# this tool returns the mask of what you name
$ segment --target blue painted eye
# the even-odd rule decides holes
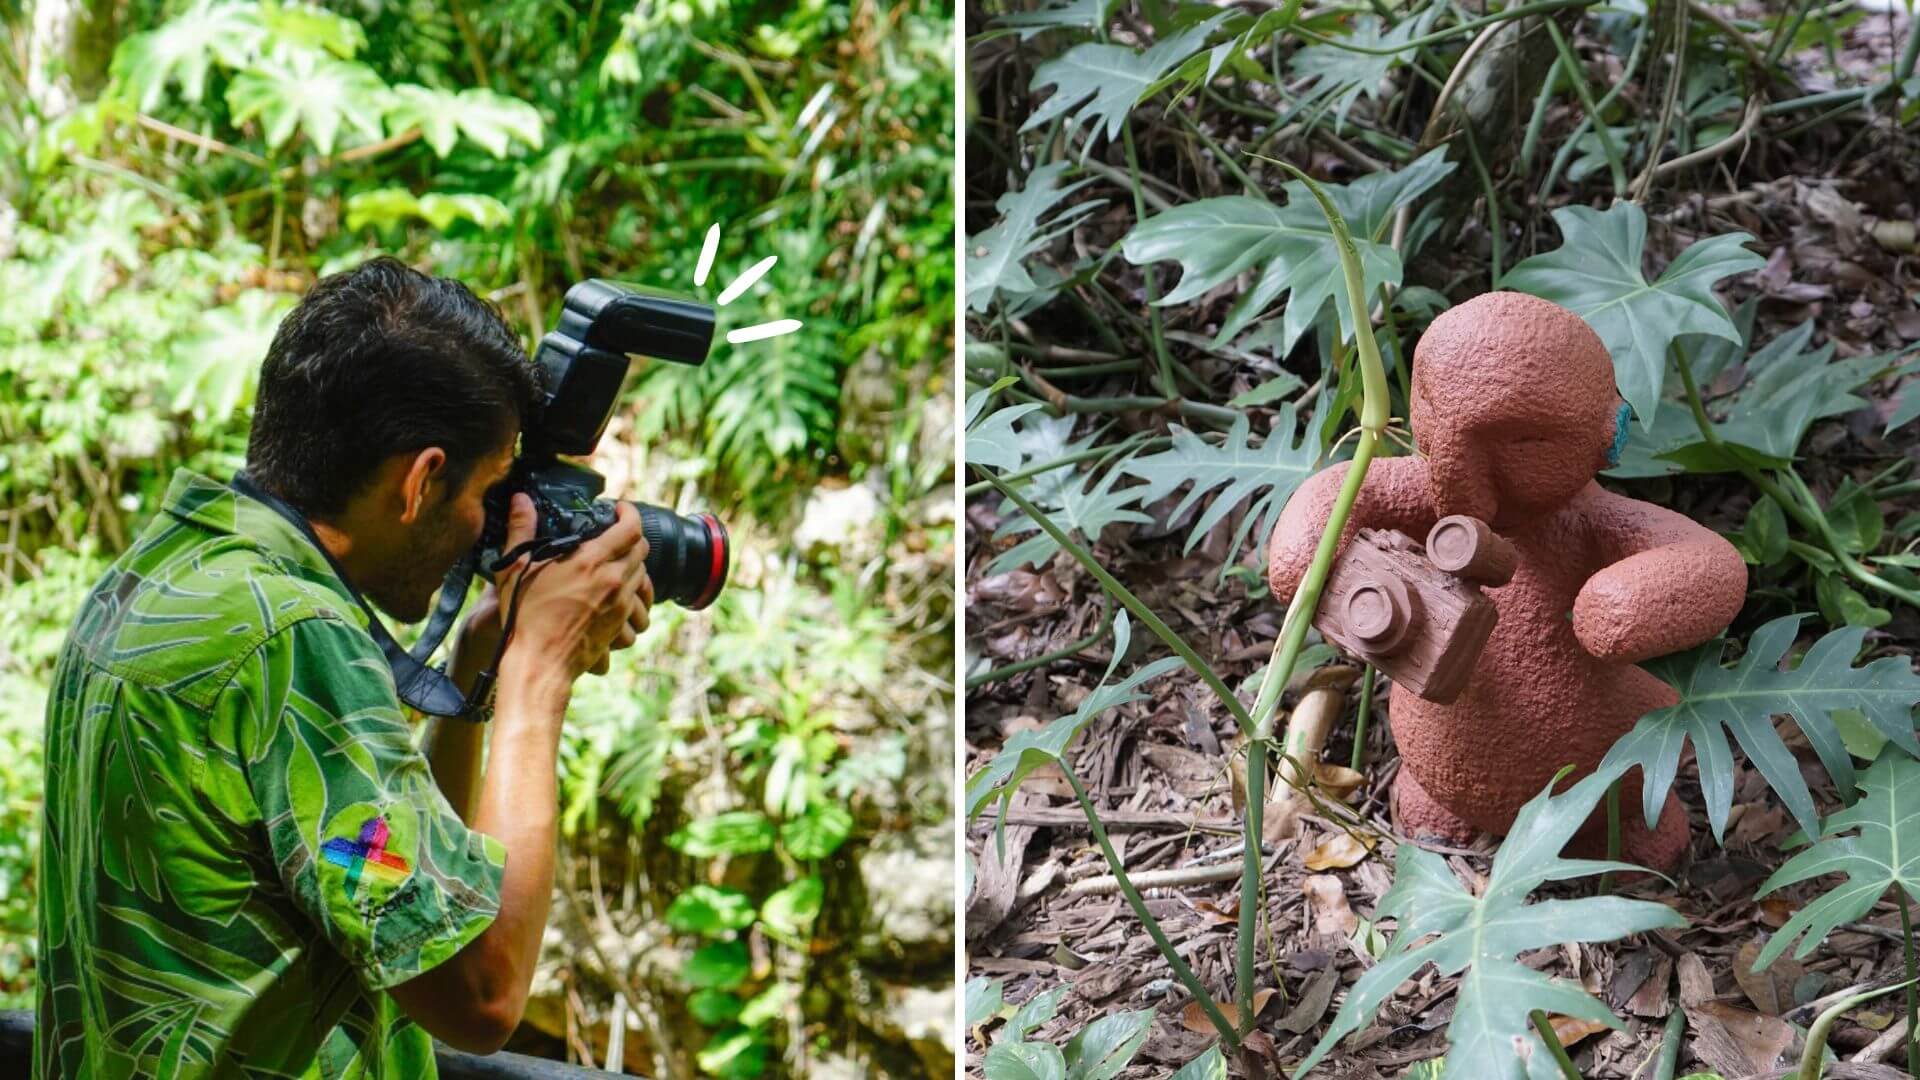
[[[1612,443],[1607,453],[1606,468],[1612,468],[1618,466],[1630,432],[1630,426],[1633,414],[1630,404],[1621,402],[1616,415],[1616,429]]]

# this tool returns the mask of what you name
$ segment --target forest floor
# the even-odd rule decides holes
[[[1673,883],[1646,877],[1616,891],[1669,904],[1688,919],[1687,929],[1529,953],[1524,963],[1587,988],[1625,1022],[1619,1031],[1571,1022],[1561,1033],[1584,1077],[1643,1077],[1674,1009],[1687,1016],[1679,1074],[1709,1070],[1727,1078],[1772,1075],[1795,1060],[1807,1023],[1842,990],[1900,981],[1900,913],[1886,900],[1863,922],[1838,930],[1801,962],[1786,955],[1761,976],[1746,969],[1768,935],[1817,890],[1811,882],[1755,902],[1756,886],[1784,861],[1795,825],[1756,770],[1736,756],[1735,802],[1724,846],[1711,837],[1689,748],[1676,788],[1692,819],[1692,847]],[[1653,270],[1700,237],[1746,230],[1769,262],[1721,289],[1729,307],[1758,296],[1757,344],[1809,320],[1840,357],[1905,351],[1920,341],[1920,262],[1911,228],[1920,207],[1920,138],[1885,120],[1758,143],[1700,190],[1657,190],[1647,204]],[[1055,1019],[1030,1037],[1060,1043],[1091,1020],[1124,1009],[1155,1009],[1154,1031],[1124,1077],[1165,1076],[1216,1040],[1117,891],[1074,891],[1108,869],[1060,772],[1049,766],[1026,780],[1007,820],[1004,864],[996,856],[991,813],[968,831],[976,884],[967,906],[968,975],[1002,979],[1009,1004],[1070,983]],[[1231,1000],[1241,850],[1238,733],[1230,716],[1184,668],[1144,686],[1148,699],[1107,713],[1069,751],[1130,872],[1222,866],[1220,881],[1144,890],[1149,907],[1207,985]],[[1347,847],[1340,831],[1309,816],[1298,835],[1267,850],[1257,984],[1265,999],[1252,1047],[1277,1069],[1299,1061],[1329,1027],[1341,991],[1372,963],[1366,940],[1394,858],[1389,790],[1398,768],[1383,680],[1374,699],[1364,783],[1348,801],[1386,838],[1370,854]],[[1241,573],[1221,574],[1241,507],[1186,556],[1181,542],[1197,510],[1168,521],[1175,498],[1148,507],[1151,523],[1108,526],[1093,549],[1103,564],[1195,647],[1248,704],[1285,612],[1263,586],[1264,541],[1240,550]],[[967,502],[968,674],[1055,651],[1093,634],[1112,616],[1097,584],[1069,558],[989,577],[986,566],[1013,542],[990,539],[1003,517],[991,492]],[[967,772],[983,767],[1008,737],[1070,711],[1098,682],[1110,659],[1111,637],[1068,658],[970,691],[966,716]],[[1399,1076],[1441,1054],[1457,981],[1427,968],[1393,995],[1374,1022],[1341,1043],[1318,1076]],[[1801,474],[1822,499],[1895,463],[1920,461],[1914,427],[1881,437],[1901,386],[1891,379],[1859,391],[1868,406],[1815,426],[1802,449]],[[1830,1076],[1903,1077],[1900,997],[1892,994],[1840,1021],[1828,1042],[1844,1064]],[[1753,492],[1736,476],[1608,483],[1612,488],[1677,509],[1723,533],[1739,531]],[[1838,55],[1805,57],[1806,90],[1822,89],[1835,71],[1884,72],[1906,29],[1904,16],[1875,14],[1848,31]],[[1408,275],[1459,300],[1486,288],[1486,234],[1471,227],[1455,250],[1430,249]],[[1812,603],[1804,581],[1755,592],[1730,634]],[[1868,634],[1869,655],[1912,654],[1920,640],[1920,612],[1891,604],[1893,620]],[[1103,221],[1125,229],[1126,188],[1101,180],[1080,195],[1110,202],[1084,222],[1088,250],[1104,250]],[[1839,805],[1833,787],[1793,723],[1778,724],[1823,810]],[[1535,206],[1506,265],[1556,243],[1546,213],[1562,199]],[[1483,835],[1467,849],[1437,848],[1467,881],[1485,877],[1496,840]],[[1197,353],[1188,357],[1224,400],[1258,381]],[[1324,760],[1348,762],[1357,694],[1350,690]],[[1886,503],[1889,531],[1909,539],[1920,525],[1920,496]],[[1738,364],[1704,392],[1710,402],[1739,383]],[[1198,165],[1173,181],[1209,195]],[[1119,426],[1165,428],[1163,415],[1133,415]],[[978,1030],[967,1035],[974,1069],[987,1044]],[[970,186],[970,208],[991,206],[992,194]],[[1232,295],[1194,321],[1219,318]],[[1334,180],[1342,161],[1316,158]],[[1591,880],[1557,894],[1589,894]],[[1573,115],[1551,121],[1563,137]]]

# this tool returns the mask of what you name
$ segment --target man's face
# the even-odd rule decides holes
[[[412,523],[396,523],[392,546],[391,573],[383,575],[378,587],[369,587],[366,592],[381,609],[402,622],[415,623],[430,614],[435,596],[449,568],[479,540],[485,523],[485,498],[488,491],[506,478],[513,460],[513,439],[509,439],[499,450],[477,462],[457,491],[442,481],[436,482],[426,498],[426,506]]]

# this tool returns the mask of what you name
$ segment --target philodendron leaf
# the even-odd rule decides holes
[[[1217,1044],[1210,1047],[1202,1054],[1171,1075],[1170,1080],[1227,1080],[1228,1075],[1224,1057]],[[1297,1070],[1295,1076],[1300,1074]]]
[[[1131,630],[1127,614],[1117,613],[1114,620],[1113,658],[1100,684],[1073,711],[1036,730],[1023,730],[1006,741],[999,753],[967,782],[967,816],[970,821],[995,802],[1000,803],[996,840],[1003,845],[1007,805],[1028,774],[1046,764],[1062,760],[1068,746],[1086,726],[1105,711],[1144,698],[1138,687],[1182,665],[1180,657],[1167,657],[1142,666],[1117,682],[1109,682],[1129,649]]]
[[[1356,981],[1329,1030],[1294,1073],[1303,1076],[1345,1036],[1368,1021],[1400,984],[1432,962],[1443,976],[1460,975],[1456,1003],[1450,1025],[1443,1077],[1476,1080],[1558,1075],[1546,1050],[1530,1029],[1528,1014],[1535,1008],[1617,1027],[1618,1021],[1603,1004],[1572,983],[1557,981],[1518,962],[1523,951],[1566,943],[1608,941],[1657,928],[1685,926],[1685,920],[1665,904],[1606,896],[1526,902],[1527,895],[1539,884],[1623,868],[1626,864],[1560,858],[1559,852],[1592,813],[1609,784],[1624,770],[1604,768],[1557,797],[1544,790],[1521,809],[1495,857],[1485,891],[1477,897],[1457,880],[1444,858],[1405,842],[1398,847],[1393,885],[1380,900],[1378,915],[1397,917],[1400,924],[1385,958]]]
[[[1884,754],[1865,773],[1860,784],[1861,800],[1823,820],[1818,841],[1783,865],[1760,886],[1759,897],[1791,884],[1834,873],[1845,873],[1847,881],[1830,889],[1793,914],[1768,942],[1754,962],[1753,971],[1765,969],[1802,933],[1806,934],[1795,954],[1804,959],[1836,926],[1863,918],[1888,889],[1899,885],[1908,900],[1920,902],[1920,797],[1920,762],[1901,754]],[[1858,836],[1839,835],[1857,828]]]
[[[1500,287],[1526,292],[1560,304],[1585,319],[1604,342],[1614,362],[1618,388],[1645,427],[1649,427],[1662,391],[1669,345],[1681,334],[1703,334],[1737,341],[1740,333],[1711,289],[1720,279],[1764,265],[1764,259],[1741,246],[1753,239],[1746,233],[1723,234],[1696,242],[1678,255],[1657,280],[1649,284],[1642,270],[1646,233],[1646,214],[1634,203],[1620,203],[1603,212],[1582,206],[1565,207],[1552,213],[1564,239],[1561,248],[1526,259],[1506,274]]]
[[[1894,363],[1890,356],[1866,356],[1834,360],[1834,344],[1808,349],[1815,327],[1811,320],[1776,337],[1746,360],[1744,382],[1731,394],[1705,403],[1711,425],[1725,448],[1717,449],[1706,441],[1685,402],[1662,400],[1660,416],[1627,445],[1641,444],[1635,465],[1609,471],[1614,476],[1643,476],[1684,471],[1699,473],[1735,471],[1747,466],[1775,469],[1787,467],[1814,420],[1848,413],[1867,404],[1852,392]],[[1693,364],[1697,382],[1710,377]]]
[[[1314,44],[1298,51],[1291,59],[1289,77],[1318,76],[1308,93],[1311,98],[1329,103],[1334,108],[1336,132],[1342,127],[1349,111],[1362,95],[1378,95],[1390,69],[1413,58],[1413,50],[1382,55],[1360,53],[1335,45]],[[1441,7],[1429,4],[1419,15],[1403,20],[1383,34],[1381,20],[1369,14],[1355,18],[1351,32],[1342,35],[1342,41],[1355,45],[1390,49],[1424,34]]]
[[[1143,1045],[1152,1029],[1153,1010],[1138,1010],[1109,1015],[1090,1023],[1069,1041],[1064,1052],[1067,1080],[1112,1080],[1120,1074]]]
[[[1032,12],[1012,12],[995,19],[994,26],[1015,28],[1023,41],[1044,30],[1060,28],[1093,31],[1104,23],[1107,12],[1116,0],[1054,0]]]
[[[965,986],[965,1010],[966,1024],[969,1028],[978,1027],[999,1015],[1003,1009],[1003,984],[1001,980],[978,976],[969,980]]]
[[[982,1060],[982,1069],[986,1080],[1065,1080],[1066,1073],[1063,1055],[1058,1048],[1048,1043],[1004,1042],[993,1045]]]
[[[1253,196],[1228,196],[1189,203],[1141,221],[1122,241],[1122,254],[1139,266],[1168,259],[1179,261],[1183,272],[1178,286],[1159,301],[1163,306],[1185,303],[1251,269],[1260,271],[1251,288],[1241,295],[1214,339],[1215,346],[1226,345],[1276,301],[1287,296],[1279,353],[1287,353],[1333,297],[1345,308],[1337,245],[1324,216],[1305,186],[1294,180],[1283,187],[1289,201],[1280,206]],[[1400,257],[1390,245],[1375,240],[1396,208],[1424,194],[1453,170],[1443,148],[1432,151],[1395,173],[1372,173],[1348,185],[1321,185],[1350,228],[1361,263],[1364,289],[1370,299],[1385,285],[1399,285],[1403,273]],[[1342,326],[1356,325],[1347,317]]]
[[[1861,626],[1835,630],[1816,641],[1796,667],[1781,671],[1780,663],[1795,639],[1802,614],[1773,619],[1754,632],[1740,661],[1732,668],[1722,667],[1725,638],[1645,665],[1678,691],[1680,702],[1645,715],[1609,752],[1601,767],[1642,767],[1644,812],[1651,827],[1674,781],[1684,743],[1693,741],[1710,822],[1716,839],[1722,837],[1733,797],[1733,770],[1727,730],[1809,835],[1817,826],[1817,813],[1797,762],[1773,727],[1773,715],[1791,713],[1840,791],[1854,789],[1854,767],[1831,712],[1851,708],[1909,754],[1920,757],[1920,741],[1916,741],[1911,708],[1920,700],[1920,679],[1907,657],[1885,656],[1862,667],[1853,667],[1866,631]]]
[[[265,60],[234,77],[226,95],[235,125],[259,118],[268,148],[277,148],[289,140],[297,126],[321,154],[330,154],[343,124],[370,140],[379,138],[383,132],[381,118],[388,101],[388,88],[372,69],[360,63],[323,58],[311,53],[295,53],[287,61]]]
[[[1288,496],[1321,465],[1320,441],[1313,434],[1318,425],[1318,414],[1299,424],[1296,403],[1283,405],[1269,435],[1258,448],[1250,443],[1250,422],[1244,414],[1236,418],[1224,442],[1216,447],[1178,425],[1172,427],[1173,446],[1164,452],[1136,456],[1120,466],[1120,470],[1149,482],[1139,495],[1140,505],[1149,505],[1165,497],[1184,484],[1192,485],[1168,518],[1177,519],[1202,498],[1219,488],[1219,494],[1191,528],[1184,550],[1189,551],[1230,512],[1248,498],[1255,499],[1235,533],[1222,569],[1230,567],[1250,531],[1261,538],[1269,534]]]
[[[524,101],[478,87],[455,92],[411,84],[396,86],[385,115],[388,126],[397,133],[418,126],[424,139],[440,158],[449,155],[461,134],[497,158],[505,156],[510,143],[517,141],[537,150],[543,143],[543,124],[537,109]]]
[[[1103,125],[1107,138],[1116,138],[1133,107],[1160,87],[1163,80],[1204,47],[1209,36],[1228,16],[1224,11],[1140,51],[1121,45],[1090,43],[1078,45],[1059,57],[1037,66],[1029,88],[1034,94],[1049,86],[1056,88],[1021,127],[1022,132],[1040,127],[1059,117],[1067,117],[1067,138],[1090,120],[1098,132]]]
[[[1120,522],[1147,523],[1151,518],[1137,510],[1126,508],[1136,504],[1143,488],[1136,487],[1114,492],[1113,488],[1125,464],[1108,471],[1090,484],[1077,481],[1059,489],[1059,506],[1046,508],[1048,515],[1065,531],[1078,534],[1090,544],[1107,525]],[[1030,532],[1035,534],[999,556],[989,565],[988,574],[999,574],[1025,564],[1040,568],[1059,551],[1059,544],[1032,519],[1021,512],[1008,517],[993,535],[995,540]]]
[[[984,313],[997,296],[1015,302],[1044,291],[1023,263],[1105,201],[1100,199],[1081,202],[1056,215],[1044,226],[1040,223],[1067,196],[1092,181],[1083,180],[1061,187],[1058,182],[1069,166],[1058,161],[1032,171],[1023,189],[1003,194],[995,204],[1002,218],[982,233],[968,238],[965,272],[969,310]]]
[[[235,0],[202,0],[155,29],[128,37],[116,48],[111,65],[114,82],[146,113],[159,106],[170,83],[178,81],[184,101],[197,104],[203,98],[209,69],[216,60],[227,68],[244,67],[257,56],[267,33],[261,19],[261,5]]]
[[[967,431],[965,443],[966,460],[969,465],[990,467],[1003,472],[1017,471],[1021,468],[1024,456],[1015,431],[1015,422],[1022,417],[1043,407],[1037,403],[1021,403],[995,410]]]

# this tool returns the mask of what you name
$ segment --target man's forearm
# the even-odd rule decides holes
[[[431,769],[437,783],[453,808],[469,826],[475,826],[475,812],[488,725],[455,718],[440,718],[426,748]],[[470,693],[482,667],[492,656],[494,650],[489,643],[471,641],[464,636],[456,642],[449,670],[449,676],[464,694]]]

